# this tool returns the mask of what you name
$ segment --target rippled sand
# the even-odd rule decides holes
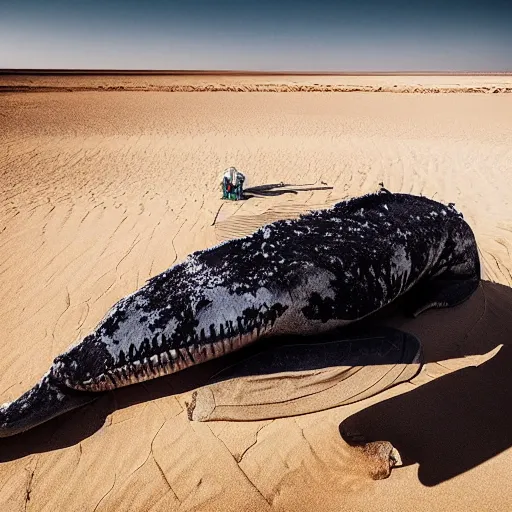
[[[475,230],[481,252],[485,282],[469,302],[452,310],[431,312],[411,322],[398,312],[386,322],[419,335],[425,346],[426,368],[412,381],[363,402],[306,416],[251,423],[189,423],[184,406],[192,390],[225,363],[219,361],[189,372],[109,394],[100,401],[18,437],[0,440],[0,502],[2,510],[223,510],[350,510],[506,510],[510,501],[511,441],[512,286],[512,95],[502,94],[392,94],[248,93],[124,92],[45,92],[0,94],[0,375],[0,403],[17,397],[40,378],[56,355],[90,331],[114,302],[141,286],[148,279],[194,251],[247,232],[264,223],[377,189],[381,180],[389,190],[420,194],[455,204]],[[407,467],[394,470],[389,480],[370,481],[364,464],[340,438],[338,424],[360,410],[373,435],[392,440],[411,461]],[[234,204],[220,201],[219,175],[232,164],[247,174],[250,186],[284,182],[295,191]]]

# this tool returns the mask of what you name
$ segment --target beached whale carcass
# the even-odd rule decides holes
[[[13,435],[95,399],[99,393],[172,373],[238,349],[265,336],[280,334],[316,334],[357,321],[378,310],[412,289],[410,301],[411,312],[416,315],[430,308],[453,306],[467,299],[477,288],[480,277],[480,264],[475,238],[470,227],[455,209],[423,197],[382,191],[339,203],[329,209],[312,212],[294,220],[281,220],[265,226],[248,236],[228,241],[210,249],[194,253],[185,260],[151,279],[142,288],[116,303],[96,328],[79,343],[57,357],[40,382],[14,402],[0,406],[0,436]]]

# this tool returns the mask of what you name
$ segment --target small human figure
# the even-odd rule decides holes
[[[238,171],[233,166],[225,170],[223,177],[222,187],[223,191],[223,199],[238,200],[243,199],[243,184],[245,180],[245,175]]]
[[[392,193],[387,189],[384,187],[384,183],[382,182],[379,183],[380,188],[380,192],[382,192],[390,194]]]

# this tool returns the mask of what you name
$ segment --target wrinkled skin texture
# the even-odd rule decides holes
[[[431,308],[453,306],[467,299],[477,287],[480,279],[480,264],[474,235],[460,213],[454,209],[423,197],[382,192],[339,203],[330,209],[314,212],[295,220],[278,221],[263,227],[250,236],[229,241],[207,250],[194,253],[183,262],[149,280],[144,287],[116,303],[93,332],[56,359],[41,383],[14,402],[0,407],[0,436],[12,435],[89,401],[100,392],[168,374],[235,350],[264,336],[279,334],[317,334],[358,320],[378,310],[413,288],[409,304],[413,315]],[[52,398],[40,401],[44,388]]]

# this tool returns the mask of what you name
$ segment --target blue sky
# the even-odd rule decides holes
[[[0,0],[0,68],[143,69],[220,69],[314,71],[420,71],[437,70],[512,71],[512,0],[465,1],[417,0],[360,1],[302,0],[263,0],[259,2],[190,0],[173,1],[95,0]]]

